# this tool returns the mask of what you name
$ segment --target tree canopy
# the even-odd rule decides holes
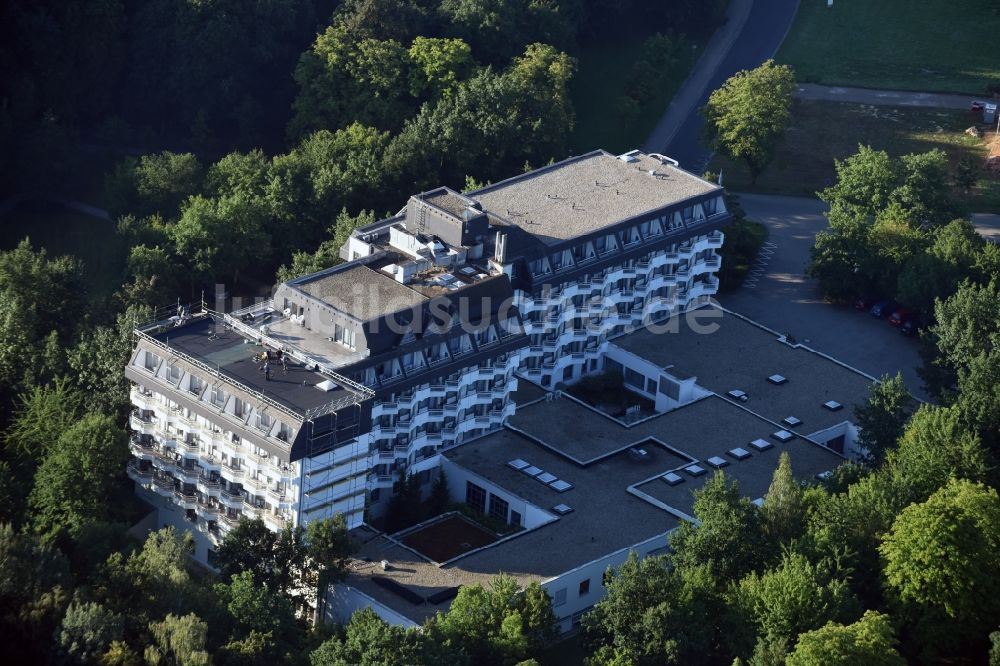
[[[754,69],[739,72],[724,83],[722,87],[713,92],[702,112],[706,120],[705,134],[711,147],[748,166],[753,183],[772,158],[775,148],[790,120],[792,96],[796,85],[793,70],[786,65],[778,65],[771,59]]]

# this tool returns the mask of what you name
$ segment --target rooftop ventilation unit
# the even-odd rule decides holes
[[[749,397],[743,390],[734,389],[727,392],[728,396],[734,399],[742,402],[746,402]]]
[[[833,472],[829,470],[826,470],[815,475],[817,479],[821,481],[825,481],[829,479],[833,476]]]
[[[779,374],[773,374],[767,378],[767,381],[775,385],[781,385],[789,381],[785,377]]]
[[[323,380],[315,385],[316,388],[322,391],[327,392],[337,389],[339,385],[329,380]]]
[[[692,464],[685,468],[684,469],[687,473],[694,477],[698,477],[707,473],[707,470],[696,464]]]
[[[574,485],[564,480],[558,479],[549,484],[549,488],[550,487],[560,493],[565,492],[572,489]]]
[[[543,472],[535,477],[534,478],[542,483],[547,485],[559,479],[553,474],[547,472]]]
[[[720,469],[731,464],[726,460],[718,456],[713,456],[708,459],[707,463],[716,469]]]
[[[755,439],[748,444],[758,451],[765,451],[769,449],[773,448],[773,444],[763,439]]]
[[[802,424],[801,420],[794,416],[788,416],[781,421],[786,425],[792,427],[796,427]]]
[[[740,447],[738,447],[728,451],[728,454],[735,459],[739,461],[742,461],[752,456],[748,451]]]
[[[684,482],[684,478],[674,472],[669,472],[661,476],[662,480],[666,483],[671,486],[675,486],[680,484]]]
[[[637,460],[644,461],[650,458],[650,454],[646,449],[638,447],[633,447],[629,449],[629,453],[631,457]]]
[[[843,404],[833,400],[823,403],[823,407],[831,411],[837,411],[843,408]]]
[[[510,461],[506,464],[510,467],[516,470],[520,471],[529,466],[529,463],[523,460],[518,458]]]
[[[794,439],[795,436],[791,433],[785,430],[779,430],[771,435],[772,437],[780,442],[784,443]]]
[[[563,516],[573,512],[573,509],[569,506],[565,504],[559,504],[551,508],[554,512],[561,516]]]

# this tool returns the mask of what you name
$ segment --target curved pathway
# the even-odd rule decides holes
[[[678,160],[683,168],[696,173],[702,172],[712,154],[700,144],[699,137],[703,122],[698,111],[707,101],[709,94],[737,71],[754,68],[775,54],[791,27],[798,5],[798,0],[731,0],[726,22],[710,41],[698,62],[643,147],[646,152],[661,152]]]

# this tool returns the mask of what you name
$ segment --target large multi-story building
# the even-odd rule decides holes
[[[203,309],[137,328],[138,343],[125,374],[135,383],[131,474],[141,492],[158,504],[160,524],[197,525],[198,559],[207,560],[224,532],[244,515],[261,515],[272,529],[342,513],[352,528],[383,512],[403,470],[427,483],[441,463],[440,451],[501,429],[516,410],[517,375],[548,388],[602,368],[608,338],[704,304],[716,290],[722,227],[730,221],[721,188],[679,169],[669,158],[634,151],[618,157],[598,150],[463,195],[445,187],[412,196],[400,214],[357,230],[342,250],[347,263],[279,285],[270,300],[225,315]]]

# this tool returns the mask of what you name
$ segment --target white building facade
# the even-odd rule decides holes
[[[348,263],[277,286],[271,300],[230,314],[203,312],[142,326],[126,374],[134,384],[130,473],[140,493],[159,507],[160,523],[195,527],[198,559],[206,562],[227,531],[245,516],[259,516],[274,531],[340,513],[352,528],[382,515],[405,473],[429,484],[440,464],[439,452],[501,428],[516,409],[517,374],[549,388],[601,369],[606,338],[705,303],[717,290],[723,227],[730,221],[721,188],[680,170],[663,157],[634,152],[618,157],[597,151],[465,195],[443,188],[412,197],[400,214],[356,231],[341,251]]]

